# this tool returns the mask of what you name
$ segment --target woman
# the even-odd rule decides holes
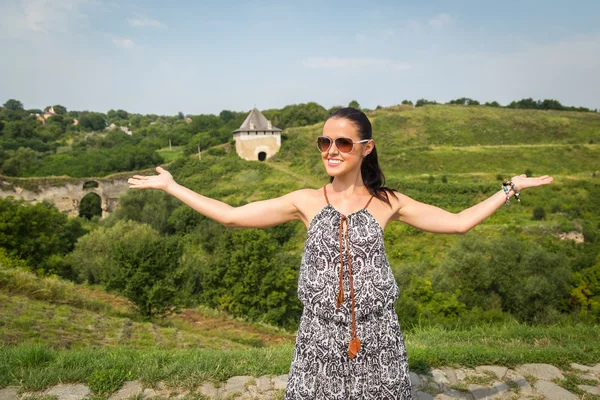
[[[384,186],[384,176],[379,166],[370,122],[365,114],[353,108],[343,108],[333,113],[324,124],[322,136],[317,139],[317,146],[331,183],[320,189],[302,189],[277,198],[236,207],[205,197],[177,184],[168,172],[158,166],[158,176],[135,176],[129,180],[130,187],[138,189],[160,189],[176,197],[200,213],[226,226],[255,228],[268,227],[294,220],[302,220],[308,229],[298,284],[298,295],[304,306],[297,336],[285,399],[412,399],[404,341],[393,305],[399,294],[383,245],[383,230],[390,221],[400,221],[425,231],[437,233],[465,233],[485,219],[521,190],[551,183],[553,179],[548,176],[529,178],[525,175],[515,176],[488,199],[456,214],[417,201]]]

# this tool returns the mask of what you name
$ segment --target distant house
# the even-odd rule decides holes
[[[121,130],[127,134],[131,136],[133,133],[133,132],[129,130],[129,128],[125,126],[121,126],[120,129]]]
[[[281,129],[274,127],[270,121],[255,107],[249,114],[240,127],[232,133],[235,140],[237,154],[242,158],[248,160],[256,160],[263,161],[277,153],[281,145]]]
[[[190,123],[192,122],[192,118],[188,117],[185,117],[185,122]]]
[[[45,124],[46,123],[46,119],[44,118],[45,117],[39,114],[36,114],[36,120],[42,122],[42,124]]]
[[[43,115],[44,119],[46,119],[46,120],[50,117],[57,114],[56,113],[54,110],[53,106],[51,106]]]
[[[79,123],[78,119],[74,119],[73,121],[73,125],[77,126]]]

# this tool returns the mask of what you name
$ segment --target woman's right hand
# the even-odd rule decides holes
[[[128,179],[129,188],[136,189],[159,189],[165,191],[171,186],[175,184],[173,177],[169,172],[161,167],[156,167],[156,171],[157,171],[159,175],[148,176],[134,175],[132,178]]]

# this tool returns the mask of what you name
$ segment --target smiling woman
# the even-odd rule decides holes
[[[456,214],[414,200],[405,195],[385,186],[385,177],[379,165],[370,120],[359,110],[350,107],[337,110],[324,123],[322,135],[315,139],[323,163],[331,182],[318,190],[302,189],[277,198],[251,203],[237,207],[198,194],[176,183],[170,173],[158,166],[156,176],[134,176],[128,180],[131,189],[160,189],[176,197],[200,213],[226,226],[263,228],[294,220],[302,220],[308,229],[300,270],[297,295],[304,305],[291,364],[285,399],[412,399],[408,362],[404,340],[393,305],[399,294],[384,248],[384,229],[389,222],[400,221],[426,231],[438,233],[465,233],[489,216],[521,190],[551,183],[552,177],[529,178],[524,175],[515,176],[488,199]]]

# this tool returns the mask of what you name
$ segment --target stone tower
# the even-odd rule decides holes
[[[263,161],[277,153],[281,145],[281,129],[273,126],[257,108],[254,108],[249,114],[240,127],[232,133],[236,144],[236,151],[239,156],[246,160],[256,160]]]

